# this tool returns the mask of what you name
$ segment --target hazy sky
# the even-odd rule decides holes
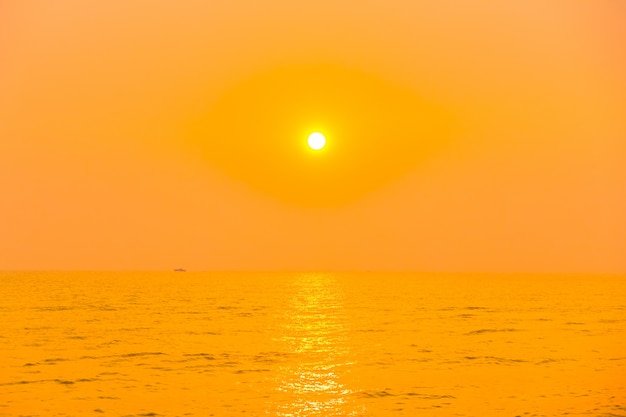
[[[626,2],[615,1],[403,1],[383,0],[253,1],[57,0],[28,2],[0,0],[0,269],[217,269],[626,272]],[[329,146],[317,154],[305,148],[306,135],[315,129],[326,133]]]

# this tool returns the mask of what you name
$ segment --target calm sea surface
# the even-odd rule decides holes
[[[82,273],[0,273],[0,416],[524,416],[626,416],[626,277],[586,276],[275,273]]]

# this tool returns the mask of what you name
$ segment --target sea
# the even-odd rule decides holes
[[[1,272],[0,277],[0,416],[283,416],[511,416],[626,416],[626,276],[501,274],[193,272]]]

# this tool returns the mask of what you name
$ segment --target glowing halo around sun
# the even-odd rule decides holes
[[[308,140],[307,141],[310,148],[314,150],[318,150],[322,149],[325,145],[326,143],[326,139],[322,133],[318,132],[313,132],[308,136]]]

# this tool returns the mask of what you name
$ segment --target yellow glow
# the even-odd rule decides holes
[[[326,143],[326,139],[322,133],[316,132],[314,132],[309,135],[308,140],[308,146],[314,150],[318,150],[322,149],[325,145]]]

